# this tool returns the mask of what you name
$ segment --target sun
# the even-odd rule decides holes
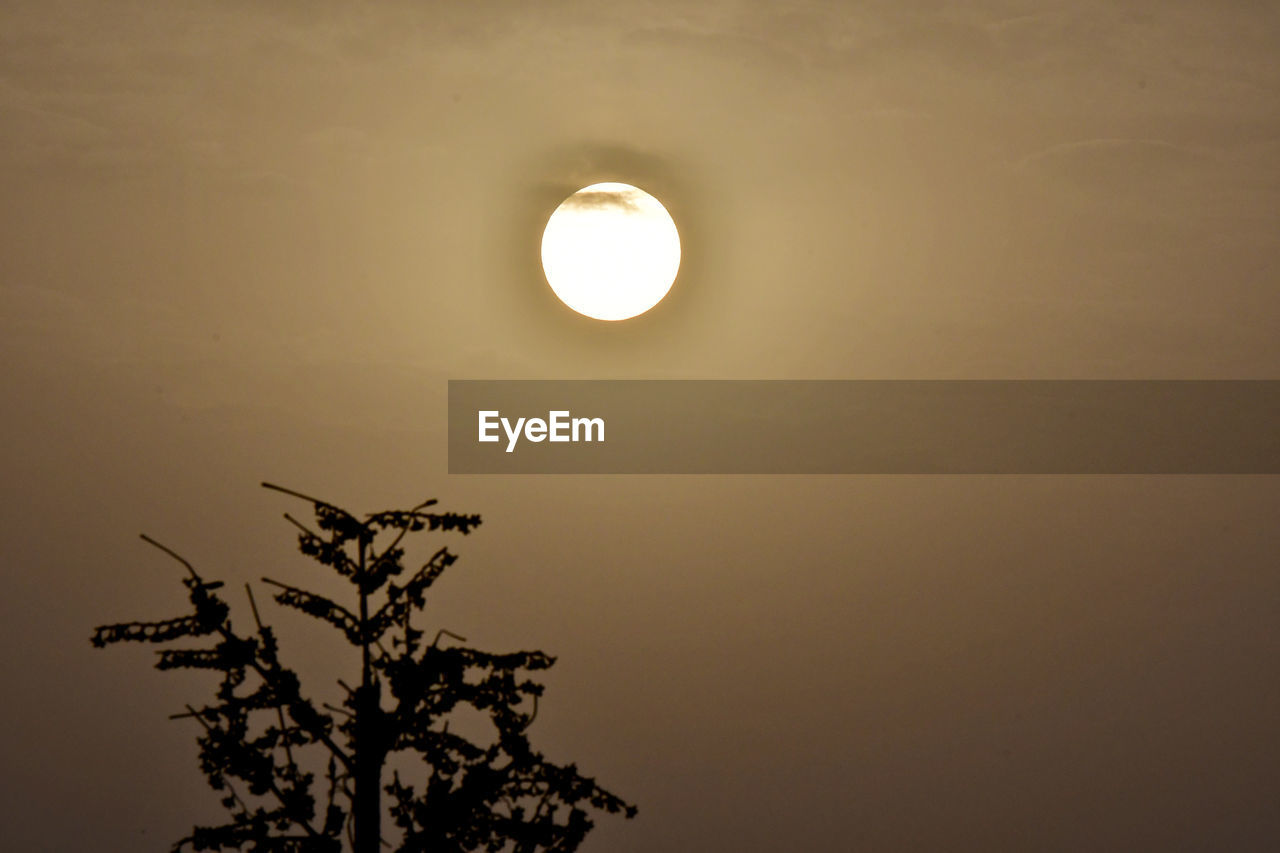
[[[589,185],[566,198],[550,216],[542,238],[542,262],[547,281],[560,300],[579,313],[599,320],[616,321],[638,316],[655,306],[670,291],[679,269],[681,253],[679,235],[671,216],[657,198],[629,184],[608,182]]]

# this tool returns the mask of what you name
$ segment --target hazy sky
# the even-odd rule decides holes
[[[1260,849],[1280,844],[1280,530],[1275,477],[450,477],[445,473],[445,382],[449,378],[1280,378],[1280,5],[1263,2],[1057,2],[102,3],[6,0],[0,15],[0,375],[4,403],[3,630],[2,834],[13,850],[155,851],[220,810],[197,771],[193,729],[166,716],[207,695],[207,680],[151,671],[148,649],[91,650],[94,624],[183,612],[178,571],[136,539],[145,530],[234,588],[267,572],[303,583],[312,576],[279,512],[297,507],[255,485],[265,478],[365,511],[428,498],[486,517],[436,591],[431,618],[483,648],[541,648],[559,656],[531,739],[557,761],[572,761],[642,808],[636,821],[603,820],[583,850],[619,853],[686,851]],[[685,261],[672,294],[650,313],[619,326],[580,318],[556,301],[542,278],[537,247],[545,217],[574,189],[619,179],[656,194],[680,226]],[[329,685],[311,620],[273,612],[284,646]]]

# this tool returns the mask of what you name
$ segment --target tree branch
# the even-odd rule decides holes
[[[162,551],[186,567],[192,578],[199,582],[203,581],[188,561],[171,549],[155,540],[145,534],[140,534],[140,538],[144,541]]]

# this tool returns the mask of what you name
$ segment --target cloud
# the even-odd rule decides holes
[[[1022,157],[1012,165],[1015,173],[1086,193],[1108,202],[1142,197],[1152,204],[1206,205],[1215,201],[1228,203],[1273,196],[1280,190],[1280,173],[1274,157],[1274,146],[1247,145],[1237,150],[1211,149],[1157,139],[1125,138],[1097,138],[1060,143]]]
[[[567,209],[582,210],[608,210],[619,209],[629,213],[635,213],[641,211],[637,201],[640,194],[634,190],[597,190],[589,192],[578,192],[571,196],[562,203]]]
[[[1105,188],[1134,184],[1143,185],[1180,180],[1189,174],[1213,166],[1213,157],[1207,153],[1161,140],[1113,138],[1080,140],[1058,144],[1023,157],[1016,165],[1017,170],[1032,171],[1065,179],[1073,182]]]

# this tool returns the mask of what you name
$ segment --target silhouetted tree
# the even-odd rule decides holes
[[[555,660],[540,651],[494,654],[440,642],[450,633],[441,630],[429,644],[412,621],[432,584],[457,557],[443,547],[402,584],[405,536],[424,531],[468,533],[480,523],[480,516],[431,511],[433,499],[410,509],[372,513],[361,519],[325,501],[265,483],[265,487],[308,501],[314,509],[314,530],[286,512],[285,518],[299,529],[299,550],[347,580],[355,589],[355,611],[322,596],[266,578],[278,602],[330,624],[362,653],[358,687],[347,686],[343,707],[317,705],[303,695],[298,675],[280,661],[275,633],[263,623],[247,584],[256,630],[241,634],[233,627],[228,604],[217,594],[223,583],[203,579],[185,559],[147,536],[142,538],[183,564],[193,614],[161,622],[132,622],[98,627],[91,638],[95,647],[123,641],[163,642],[208,637],[204,647],[161,650],[157,669],[204,668],[222,674],[214,701],[174,716],[199,722],[200,767],[231,816],[224,825],[196,828],[172,849],[323,852],[344,850],[344,837],[355,853],[373,853],[390,844],[381,835],[383,791],[404,853],[575,851],[592,826],[587,809],[634,816],[636,809],[568,766],[553,765],[531,748],[526,735],[544,687],[526,675],[550,667]],[[494,726],[491,741],[481,744],[449,731],[449,716],[466,705],[485,714]],[[384,770],[390,755],[415,752],[424,766],[420,776],[405,783],[396,772],[384,787]],[[307,765],[302,752],[320,752],[323,760]]]

